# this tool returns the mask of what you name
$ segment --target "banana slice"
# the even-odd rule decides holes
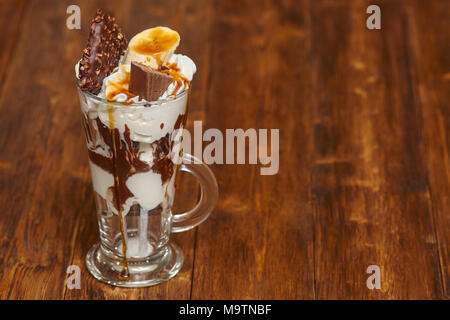
[[[155,27],[143,31],[134,36],[130,41],[128,47],[123,63],[124,64],[130,65],[132,60],[151,67],[157,69],[161,66],[167,63],[178,46],[181,38],[177,32],[167,27]]]

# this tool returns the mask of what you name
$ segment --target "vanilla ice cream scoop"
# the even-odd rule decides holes
[[[134,36],[130,41],[122,64],[130,65],[132,61],[134,61],[148,66],[157,69],[168,62],[178,46],[180,42],[180,36],[177,32],[167,27],[155,27],[143,31]]]

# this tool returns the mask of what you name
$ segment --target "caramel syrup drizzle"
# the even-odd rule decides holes
[[[190,81],[180,73],[180,69],[177,64],[178,63],[170,63],[165,66],[159,67],[158,71],[166,74],[172,77],[173,79],[173,83],[177,83],[175,87],[170,95],[171,96],[175,95],[184,84],[185,89],[187,87],[191,88],[190,87]]]
[[[125,94],[127,97],[127,101],[122,103],[122,104],[127,105],[132,104],[130,100],[136,96],[128,90],[129,85],[130,81],[130,72],[125,69],[126,68],[121,68],[122,73],[124,74],[124,78],[116,82],[110,81],[108,81],[107,85],[112,87],[113,91],[109,92],[106,98],[107,98],[108,101],[114,101],[114,98],[119,94]]]
[[[123,217],[122,206],[120,205],[119,184],[119,179],[117,174],[116,165],[117,151],[114,130],[114,124],[113,103],[108,101],[109,128],[112,136],[113,156],[112,160],[113,162],[114,182],[114,186],[115,198],[117,199],[119,211],[118,213],[120,233],[121,233],[122,250],[123,256],[123,266],[122,270],[119,275],[119,279],[124,280],[128,279],[129,277],[128,263],[126,255],[127,249],[125,237],[125,232],[123,222]]]

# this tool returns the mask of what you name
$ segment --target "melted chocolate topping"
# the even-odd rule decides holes
[[[113,204],[118,211],[127,199],[133,196],[133,195],[126,185],[126,180],[132,175],[136,173],[149,171],[150,169],[149,165],[139,159],[135,148],[130,138],[130,129],[125,125],[124,137],[125,141],[120,139],[120,132],[116,127],[112,132],[115,136],[115,141],[118,142],[116,147],[117,155],[116,157],[108,157],[90,150],[89,151],[89,157],[91,161],[106,171],[118,177],[119,182],[117,188],[111,187],[111,191],[113,195]],[[97,117],[97,124],[100,132],[106,144],[112,148],[112,137],[111,132]]]
[[[139,173],[146,172],[150,170],[161,175],[162,184],[168,182],[172,176],[174,171],[174,166],[170,156],[170,135],[168,134],[154,143],[154,149],[153,154],[154,158],[154,162],[152,167],[139,159],[139,143],[131,140],[130,135],[130,130],[125,124],[124,139],[120,139],[120,133],[118,129],[111,130],[103,124],[99,118],[96,119],[98,130],[104,141],[112,151],[112,134],[115,134],[114,139],[116,142],[116,157],[108,157],[89,149],[89,157],[91,161],[104,170],[118,177],[119,182],[117,187],[113,186],[109,189],[113,196],[113,204],[117,210],[133,195],[126,185],[127,179],[134,174]]]
[[[178,117],[174,126],[174,130],[176,130],[180,128],[183,123],[184,126],[185,118],[185,114],[180,114]]]
[[[152,167],[153,172],[160,174],[161,176],[162,183],[166,183],[173,175],[173,162],[169,157],[170,147],[169,143],[170,139],[170,135],[169,134],[155,142],[154,157],[154,163]]]

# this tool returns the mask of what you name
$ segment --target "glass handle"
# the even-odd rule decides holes
[[[172,227],[171,232],[184,232],[197,226],[207,219],[215,206],[218,198],[218,186],[214,175],[210,168],[198,159],[189,154],[184,154],[180,168],[181,171],[190,173],[197,179],[200,184],[200,197],[199,201],[193,209],[184,213],[178,214],[174,214],[172,218]]]

